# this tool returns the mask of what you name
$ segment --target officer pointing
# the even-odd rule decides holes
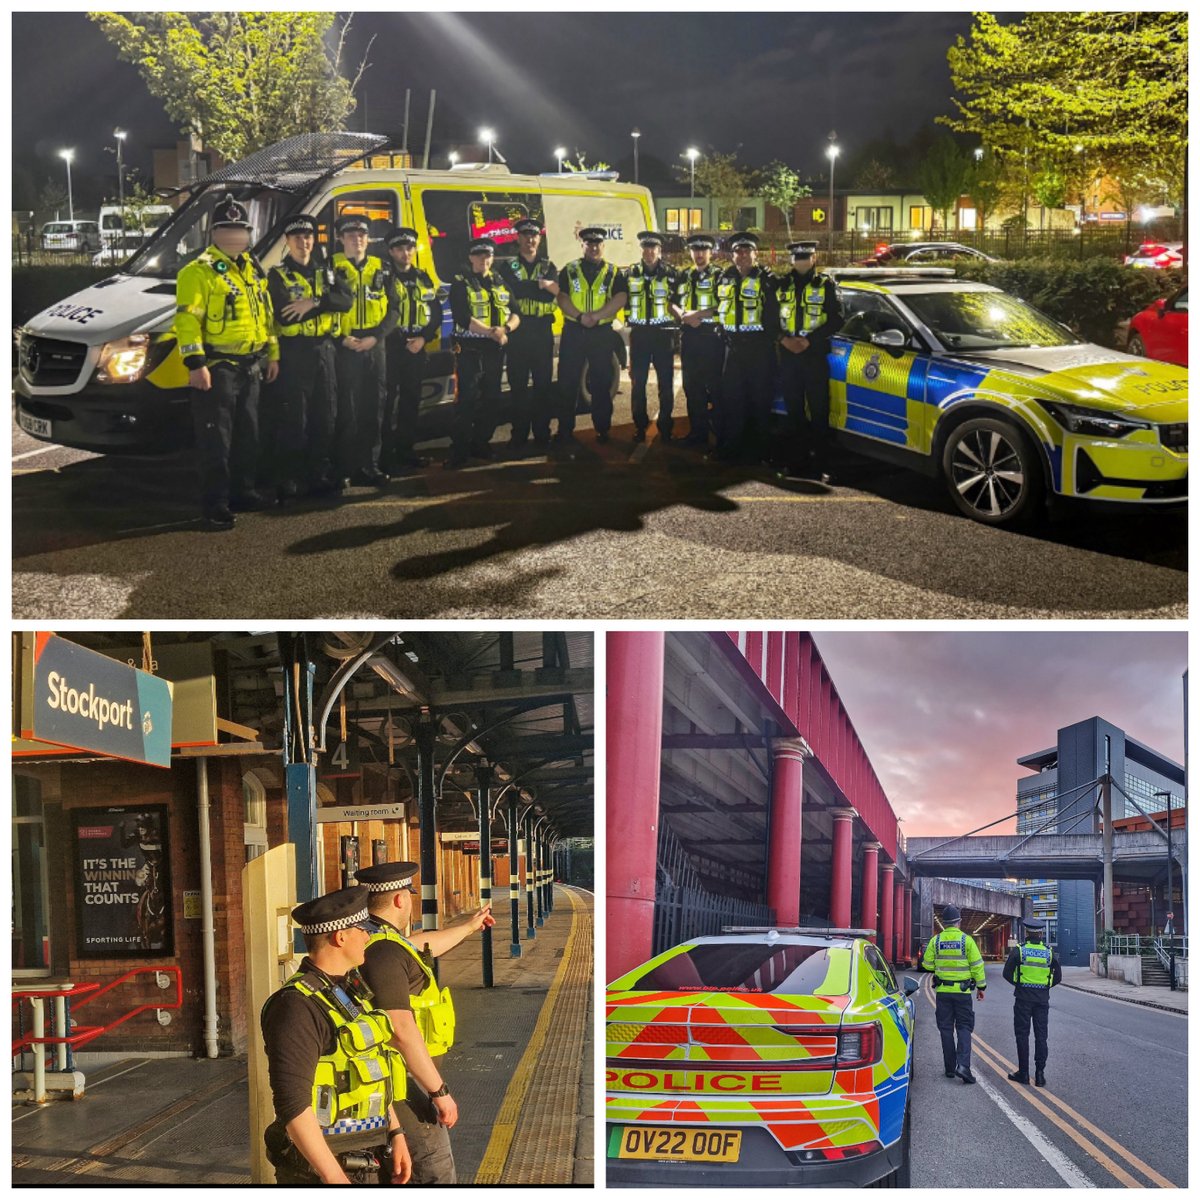
[[[1003,978],[1014,985],[1014,1028],[1019,1070],[1008,1074],[1008,1080],[1029,1084],[1029,1030],[1032,1022],[1035,1047],[1035,1084],[1039,1087],[1047,1086],[1044,1071],[1048,1056],[1049,989],[1062,981],[1060,961],[1050,948],[1044,944],[1044,925],[1040,920],[1024,921],[1025,943],[1010,950],[1003,972]]]
[[[932,971],[936,995],[936,1022],[942,1041],[945,1074],[947,1078],[960,1077],[966,1085],[977,1081],[971,1071],[971,1035],[974,1025],[974,1014],[971,995],[972,987],[976,988],[976,998],[982,1003],[987,984],[982,956],[974,939],[960,929],[961,913],[957,907],[948,904],[942,912],[943,929],[929,941],[921,964],[926,971]]]

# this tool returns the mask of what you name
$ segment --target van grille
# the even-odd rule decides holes
[[[19,364],[22,377],[30,384],[46,387],[57,387],[68,386],[76,382],[82,372],[87,354],[87,345],[24,334],[21,338],[19,350]]]

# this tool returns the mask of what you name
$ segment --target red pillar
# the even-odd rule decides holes
[[[872,931],[871,940],[877,941],[878,904],[878,853],[881,847],[879,842],[866,842],[863,848],[862,883],[861,891],[862,899],[861,926]]]
[[[879,947],[885,958],[890,958],[893,947],[893,902],[894,898],[893,877],[896,864],[883,864],[882,871],[880,902],[879,935]]]
[[[895,944],[893,956],[893,962],[899,962],[903,956],[902,949],[905,943],[904,924],[904,886],[902,878],[897,877],[895,883],[894,907],[895,933]]]
[[[906,890],[906,914],[905,921],[906,939],[905,953],[906,957],[914,956],[912,911],[913,903],[913,887],[909,886]]]
[[[832,874],[830,898],[830,922],[833,927],[846,928],[851,924],[853,826],[854,810],[850,808],[830,809],[833,820],[832,847]]]
[[[664,632],[610,632],[607,636],[607,978],[613,980],[652,955],[660,782],[664,675]]]
[[[803,788],[803,742],[799,739],[776,739],[772,741],[773,767],[768,859],[767,902],[775,911],[775,922],[781,926],[795,926],[799,924]]]

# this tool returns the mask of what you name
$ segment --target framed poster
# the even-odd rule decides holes
[[[174,954],[167,807],[153,805],[72,810],[77,954],[84,958],[168,957]]]

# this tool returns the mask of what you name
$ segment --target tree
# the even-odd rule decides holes
[[[1065,201],[1066,191],[1066,177],[1053,161],[1046,159],[1031,180],[1031,190],[1041,209],[1040,227],[1044,229],[1047,209],[1061,208]]]
[[[588,165],[583,152],[577,151],[577,162],[572,162],[564,158],[563,165],[564,171],[573,172],[606,171],[611,169],[609,165],[603,161]]]
[[[777,208],[784,218],[789,240],[792,236],[791,217],[797,202],[811,194],[811,188],[801,183],[799,175],[784,163],[777,160],[772,162],[763,170],[757,194],[767,203]]]
[[[988,216],[994,213],[1005,190],[1005,175],[1002,161],[995,151],[986,151],[973,160],[968,179],[967,188],[975,205],[977,216],[977,227],[981,232],[985,231]]]
[[[233,161],[275,142],[300,133],[339,130],[355,107],[354,91],[368,63],[364,57],[353,80],[340,75],[349,18],[339,23],[332,12],[251,11],[192,14],[175,12],[119,13],[96,12],[88,14],[117,48],[120,59],[136,64],[151,94],[162,100],[167,114],[189,134]],[[326,37],[335,33],[332,50],[326,46]]]
[[[926,198],[935,212],[941,215],[943,230],[949,227],[949,213],[956,205],[959,198],[967,189],[970,167],[968,158],[951,137],[944,135],[936,140],[928,153],[919,165],[917,183]]]
[[[897,186],[897,179],[896,170],[891,166],[877,159],[870,159],[859,169],[853,177],[855,187],[867,191],[887,191]]]
[[[68,207],[68,193],[65,183],[60,183],[57,179],[45,178],[37,198],[35,209],[35,224],[39,226],[47,221],[59,219],[61,213],[65,213]]]
[[[158,196],[146,188],[132,170],[127,177],[124,201],[123,223],[125,230],[145,232],[146,228],[146,212],[152,206],[160,206],[163,202]]]
[[[743,200],[751,194],[752,185],[751,172],[738,163],[736,152],[728,154],[710,152],[697,158],[694,169],[696,190],[699,195],[715,200],[717,205],[717,224],[721,224],[722,215],[727,214],[731,224]],[[692,168],[691,163],[675,168],[678,177],[690,184]]]

